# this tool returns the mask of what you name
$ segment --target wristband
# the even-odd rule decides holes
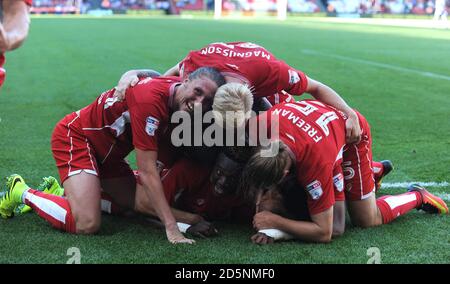
[[[277,229],[264,229],[257,232],[262,233],[274,239],[275,240],[289,240],[294,238],[293,236],[287,233]]]
[[[186,232],[191,226],[192,225],[184,223],[178,222],[177,221],[177,225],[181,233],[186,233]]]

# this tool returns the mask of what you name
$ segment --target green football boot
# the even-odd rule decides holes
[[[56,178],[49,176],[50,177],[45,177],[44,176],[43,181],[37,188],[37,190],[41,191],[48,194],[54,194],[52,195],[62,196],[64,193],[64,189],[61,187]],[[23,204],[16,209],[16,213],[19,214],[24,214],[32,211],[32,209],[30,206]]]
[[[10,218],[14,216],[14,211],[19,205],[23,204],[22,200],[22,196],[25,191],[29,189],[24,180],[20,175],[14,174],[7,178],[6,184],[7,190],[3,196],[0,201],[0,216],[3,218]]]

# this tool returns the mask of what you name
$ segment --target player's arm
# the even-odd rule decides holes
[[[23,1],[11,0],[3,0],[3,20],[0,24],[0,52],[3,52],[13,50],[19,47],[25,40],[28,34],[30,21],[29,14],[30,7]]]
[[[177,222],[177,226],[182,233],[186,232],[194,236],[203,237],[203,238],[217,235],[218,231],[212,223],[206,221],[202,216],[185,211],[184,211],[171,207],[172,213]],[[149,203],[146,197],[145,200],[136,200],[136,205],[135,210],[142,214],[152,216],[158,216],[155,210],[151,204],[147,204]],[[164,228],[164,225],[157,220],[149,219],[154,223],[159,225]]]
[[[172,207],[172,211],[174,216],[178,223],[179,228],[180,227],[180,223],[184,223],[185,232],[186,232],[194,236],[205,238],[214,236],[218,234],[218,231],[215,226],[211,223],[207,221],[201,216],[197,214],[193,214],[186,211],[179,210]]]
[[[185,223],[191,225],[193,225],[204,220],[200,215],[191,213],[184,211],[176,209],[177,208],[170,207],[171,210],[174,217],[177,222]],[[151,216],[158,216],[158,215],[155,209],[152,205],[153,204],[148,204],[149,200],[150,199],[146,198],[141,200],[136,200],[136,210],[140,213]]]
[[[144,190],[152,204],[152,206],[155,210],[156,214],[165,226],[167,238],[172,243],[193,243],[193,241],[184,237],[179,230],[174,216],[163,193],[163,188],[158,171],[156,167],[157,153],[156,151],[144,151],[136,148],[136,157],[139,174]]]
[[[121,77],[115,89],[114,97],[118,99],[120,101],[124,99],[125,97],[126,90],[130,87],[134,86],[138,83],[141,78],[146,78],[150,77],[152,78],[159,77],[160,73],[154,70],[150,69],[142,69],[138,70],[131,70],[124,73]]]
[[[345,201],[336,201],[334,205],[333,214],[333,233],[332,237],[334,238],[339,237],[343,235],[345,231],[345,220],[346,214],[345,205]]]
[[[164,73],[164,76],[178,76],[180,75],[179,70],[179,63],[176,64],[176,65],[169,69]]]
[[[346,114],[348,118],[346,122],[346,143],[354,143],[359,141],[361,137],[361,130],[356,112],[351,108],[348,105],[339,95],[338,93],[328,86],[320,82],[313,79],[307,77],[308,83],[306,90],[306,92],[312,95],[316,99],[324,103],[332,106]]]
[[[280,230],[302,240],[312,242],[318,242],[327,243],[331,241],[333,226],[333,207],[332,207],[322,212],[311,216],[311,222],[294,220],[286,218],[268,211],[259,212],[255,215],[253,223],[256,229],[260,230],[272,228]]]

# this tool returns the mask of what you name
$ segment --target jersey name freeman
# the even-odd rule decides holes
[[[306,122],[301,118],[300,117],[295,115],[292,111],[284,109],[274,109],[272,113],[272,115],[280,115],[283,117],[287,117],[288,120],[297,127],[305,133],[310,137],[317,143],[322,140],[322,135],[318,134],[318,131],[310,124]]]

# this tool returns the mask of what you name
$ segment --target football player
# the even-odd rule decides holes
[[[162,77],[150,80],[144,79],[138,82],[136,86],[127,90],[126,99],[120,102],[113,98],[114,89],[104,92],[90,105],[65,117],[56,125],[51,141],[53,153],[65,191],[66,198],[30,189],[19,175],[11,175],[7,180],[8,191],[0,201],[0,215],[5,218],[12,217],[15,208],[22,203],[31,207],[43,218],[57,228],[71,233],[84,234],[92,234],[99,230],[101,219],[101,189],[107,191],[122,191],[128,193],[128,206],[138,211],[146,210],[138,201],[140,196],[147,196],[159,218],[165,226],[167,237],[171,243],[190,243],[194,241],[184,237],[179,231],[174,217],[165,199],[156,160],[165,144],[160,142],[167,136],[169,117],[176,111],[184,111],[191,112],[196,104],[211,105],[214,94],[219,86],[225,83],[224,77],[214,68],[204,67],[194,72],[182,83],[179,77]],[[140,181],[136,186],[136,179],[125,158],[133,150],[135,149]]]
[[[308,197],[308,205],[311,221],[297,221],[266,211],[255,214],[253,223],[256,229],[275,228],[290,234],[301,240],[315,242],[331,242],[335,223],[345,224],[344,200],[346,200],[351,221],[356,226],[365,228],[390,223],[396,218],[414,209],[421,209],[428,213],[448,214],[448,208],[445,202],[419,185],[411,185],[406,193],[398,195],[387,195],[376,199],[372,165],[372,140],[369,125],[364,117],[357,112],[359,123],[362,127],[362,139],[357,143],[347,144],[345,137],[347,116],[334,108],[318,101],[306,100],[299,102],[278,104],[256,119],[260,121],[266,121],[268,126],[276,120],[279,126],[279,137],[274,137],[270,149],[280,149],[269,157],[262,155],[263,148],[259,149],[251,158],[247,164],[243,174],[246,191],[250,196],[259,197],[263,189],[274,187],[290,172],[295,172],[301,190],[305,189]],[[338,207],[338,218],[334,215]]]
[[[221,71],[228,83],[238,83],[248,86],[247,91],[253,94],[250,100],[245,96],[237,97],[240,93],[235,91],[236,85],[232,87],[225,85],[220,90],[221,95],[214,98],[214,109],[221,113],[232,111],[239,113],[248,118],[254,100],[275,95],[283,90],[297,96],[301,95],[306,92],[312,95],[318,100],[335,107],[345,113],[348,118],[346,122],[346,137],[348,144],[360,140],[361,131],[356,113],[347,104],[334,90],[326,85],[307,76],[302,72],[290,66],[278,59],[266,49],[258,45],[247,42],[233,42],[229,43],[212,43],[200,49],[189,52],[187,56],[176,65],[167,71],[164,75],[172,75],[186,78],[193,70],[203,66],[211,66]],[[116,89],[116,96],[121,98],[128,86],[136,81],[139,74],[143,74],[142,69],[125,73]],[[230,104],[230,97],[236,97],[235,103]]]
[[[237,42],[233,43],[212,43],[199,50],[192,51],[179,63],[166,72],[165,75],[173,75],[185,77],[196,68],[200,66],[212,66],[221,71],[229,84],[225,84],[216,92],[213,107],[224,119],[226,111],[233,111],[244,114],[245,118],[249,118],[249,114],[252,109],[263,110],[267,109],[272,105],[284,102],[291,102],[296,101],[292,95],[301,95],[305,92],[312,94],[316,99],[335,107],[347,114],[346,127],[346,142],[351,143],[358,140],[361,132],[356,114],[333,89],[307,76],[302,72],[291,67],[284,62],[275,58],[269,51],[258,45],[246,42]],[[129,86],[133,86],[140,78],[149,76],[154,77],[156,72],[152,70],[132,70],[125,73],[119,81],[116,90],[115,96],[121,99],[125,91]],[[389,160],[379,162],[374,161],[372,166],[375,174],[377,191],[381,186],[382,178],[388,174],[394,167]],[[269,104],[264,105],[268,100]]]

